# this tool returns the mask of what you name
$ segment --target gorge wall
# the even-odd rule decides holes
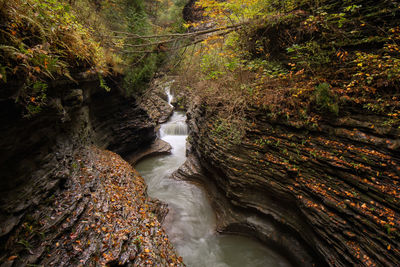
[[[299,266],[396,266],[400,263],[399,238],[399,202],[398,181],[400,173],[398,148],[400,143],[398,129],[372,126],[381,125],[379,117],[352,109],[345,112],[346,116],[324,121],[317,127],[311,127],[282,117],[274,118],[264,110],[255,108],[246,111],[246,120],[251,122],[246,127],[245,135],[239,143],[229,137],[230,128],[222,129],[218,123],[218,116],[199,100],[191,104],[188,114],[190,133],[191,155],[186,163],[175,175],[180,178],[202,181],[209,191],[217,211],[220,231],[249,234],[281,250]]]
[[[135,99],[124,96],[119,89],[119,81],[114,82],[110,93],[100,88],[98,78],[82,79],[78,84],[57,82],[56,89],[48,88],[50,102],[41,113],[32,118],[23,118],[21,109],[15,102],[11,94],[14,90],[10,87],[3,89],[1,97],[1,151],[0,165],[1,181],[0,214],[1,266],[25,266],[31,264],[41,264],[47,266],[92,266],[108,264],[115,266],[151,266],[155,263],[165,265],[172,264],[181,266],[181,260],[177,258],[159,222],[167,212],[165,205],[147,197],[143,179],[124,161],[118,155],[101,149],[109,149],[123,156],[149,144],[155,139],[155,125],[144,110],[137,105]]]

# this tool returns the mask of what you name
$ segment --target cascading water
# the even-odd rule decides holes
[[[171,155],[148,158],[138,163],[135,167],[144,178],[148,186],[148,195],[167,203],[170,210],[164,222],[164,226],[179,255],[183,257],[185,264],[190,267],[223,267],[232,266],[243,267],[247,266],[255,267],[259,266],[266,267],[290,266],[288,262],[272,251],[253,240],[245,237],[226,235],[220,235],[215,232],[216,225],[215,216],[205,192],[196,185],[188,182],[169,179],[170,175],[183,164],[186,158],[185,154],[187,133],[186,116],[181,112],[174,112],[169,121],[160,127],[160,137],[172,146]],[[166,90],[170,104],[172,97],[167,86]]]
[[[166,95],[167,93],[168,100],[168,104],[172,107],[174,106],[171,104],[172,98],[173,100],[173,95],[171,94],[170,85],[171,84],[175,81],[173,80],[171,81],[166,85],[165,90]]]
[[[180,118],[180,116],[175,116],[175,117],[170,118],[175,120],[174,121],[170,121],[170,123],[163,124],[160,129],[160,137],[162,138],[166,136],[187,136],[188,132],[187,125],[185,122],[185,117]]]

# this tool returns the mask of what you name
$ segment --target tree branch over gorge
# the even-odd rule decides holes
[[[244,26],[250,24],[250,20],[245,22],[239,23],[222,27],[213,28],[202,30],[184,33],[169,34],[151,35],[143,36],[126,32],[115,31],[113,32],[120,35],[116,36],[106,36],[119,39],[133,39],[137,40],[146,41],[145,43],[137,44],[124,44],[123,47],[143,48],[147,48],[146,50],[124,51],[130,53],[146,53],[163,52],[176,50],[199,43],[204,41],[212,36],[223,36],[227,34],[240,29]],[[175,44],[179,41],[179,44],[168,47],[165,45],[173,43]],[[149,46],[155,46],[152,50],[148,50]],[[189,41],[187,42],[181,45],[181,41]],[[147,41],[150,39],[156,39],[153,41]],[[167,38],[169,39],[162,39]]]

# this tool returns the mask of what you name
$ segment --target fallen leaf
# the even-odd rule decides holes
[[[18,257],[14,255],[15,256],[11,256],[7,259],[8,261],[12,261]]]

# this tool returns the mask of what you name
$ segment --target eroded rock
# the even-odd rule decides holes
[[[150,156],[169,154],[170,154],[172,148],[170,144],[162,140],[157,138],[150,146],[136,152],[126,157],[127,162],[128,162],[133,166],[140,160]]]
[[[168,239],[157,218],[165,216],[167,209],[165,205],[149,199],[146,195],[146,187],[143,180],[134,169],[117,154],[92,147],[81,151],[74,156],[71,162],[71,173],[64,190],[59,189],[36,207],[34,211],[27,216],[22,224],[7,240],[2,255],[4,263],[13,262],[14,266],[24,266],[30,264],[38,264],[46,266],[103,266],[107,264],[122,266],[150,266],[157,265],[168,266],[172,263],[175,267],[182,265],[181,261],[176,255]]]
[[[57,83],[57,90],[48,90],[56,95],[49,95],[50,102],[44,111],[37,116],[30,119],[21,118],[22,112],[13,99],[1,98],[1,130],[3,137],[0,141],[0,192],[0,266],[25,266],[30,265],[57,266],[95,266],[108,264],[112,266],[124,266],[183,265],[176,255],[159,223],[168,211],[165,204],[147,198],[143,181],[131,167],[116,154],[93,147],[88,149],[89,143],[126,155],[152,143],[156,139],[155,124],[149,118],[146,112],[137,105],[135,99],[123,96],[115,84],[110,93],[98,87],[98,81],[85,81],[79,83],[79,89],[72,89],[77,84],[65,83]]]
[[[149,87],[144,94],[138,101],[141,108],[144,109],[153,121],[154,123],[159,124],[166,122],[171,115],[173,111],[173,107],[168,103],[168,96],[166,92],[173,85],[174,81],[167,79],[159,78],[153,80]]]
[[[352,112],[345,118],[320,122],[319,127],[312,127],[282,118],[273,118],[260,109],[248,110],[247,115],[252,124],[248,125],[243,139],[238,143],[223,132],[216,130],[213,122],[217,121],[217,115],[202,107],[201,102],[194,101],[188,113],[192,151],[198,159],[203,170],[207,170],[206,178],[192,174],[190,162],[182,170],[181,176],[202,179],[212,193],[219,218],[219,228],[223,231],[251,233],[263,241],[291,252],[295,261],[302,266],[396,266],[400,263],[399,238],[400,223],[399,210],[399,172],[400,160],[398,152],[395,148],[399,138],[399,131],[395,129],[385,130],[373,128],[371,124],[381,125],[378,118]]]

